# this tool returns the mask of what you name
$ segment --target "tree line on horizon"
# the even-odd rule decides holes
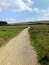
[[[9,24],[5,21],[0,21],[0,26],[5,25]]]
[[[42,21],[31,22],[21,23],[17,23],[13,24],[15,23],[11,24],[8,24],[7,21],[0,21],[0,26],[5,26],[3,25],[11,26],[9,25],[13,26],[18,25],[16,26],[25,25],[49,25],[49,20],[47,24],[47,20],[46,22]]]

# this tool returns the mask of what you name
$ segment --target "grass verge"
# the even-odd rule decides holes
[[[25,28],[27,27],[19,26],[0,26],[0,47],[6,44],[7,41],[13,37],[17,35],[19,35],[17,34]]]
[[[30,38],[31,42],[31,46],[32,44],[35,48],[38,54],[38,56],[39,62],[43,65],[49,65],[49,26],[47,25],[33,25],[29,30]],[[34,43],[33,44],[33,42],[34,42]]]

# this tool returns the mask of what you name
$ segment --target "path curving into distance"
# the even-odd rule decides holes
[[[37,58],[37,54],[33,47],[30,45],[29,36],[28,32],[28,28],[27,28],[23,30],[20,34],[9,41],[4,47],[0,48],[0,65],[41,65],[36,61],[38,61]]]

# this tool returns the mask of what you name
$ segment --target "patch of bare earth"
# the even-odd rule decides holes
[[[28,31],[28,27],[27,29],[24,29],[20,34],[9,41],[7,45],[1,48],[0,49],[0,65],[40,65],[38,62],[37,58],[37,54],[35,50],[34,51],[34,47],[33,49],[32,46],[30,44]]]

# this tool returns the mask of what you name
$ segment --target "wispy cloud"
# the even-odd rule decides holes
[[[16,0],[15,5],[16,3],[16,6],[20,9],[14,9],[15,12],[19,11],[17,12],[22,11],[28,10],[26,11],[32,11],[32,8],[25,3],[24,4],[23,0],[18,0],[20,1]],[[31,4],[31,0],[28,0],[28,4]]]
[[[0,7],[4,9],[8,8],[9,9],[13,10],[14,12],[25,11],[32,11],[32,9],[30,5],[34,3],[34,1],[28,0],[27,0],[26,4],[23,0],[16,0],[12,1],[14,0],[11,0],[7,1],[9,0],[5,1],[7,0],[4,0],[0,1]]]
[[[6,18],[0,19],[0,20],[7,21],[9,23],[13,23],[19,21],[15,18],[11,17],[12,18]]]
[[[16,22],[14,23],[18,22],[16,23],[23,22],[34,21],[35,21],[35,18],[34,17],[26,18],[17,19],[13,17],[9,18],[0,19],[0,20],[7,21],[9,23],[13,23]]]
[[[41,11],[41,12],[45,12],[48,11],[44,9],[42,10]]]
[[[39,9],[40,8],[35,8],[32,10],[38,13],[40,12]]]
[[[41,1],[37,0],[0,0],[0,20],[4,20],[8,21],[9,23],[12,22],[21,22],[30,21],[43,20],[49,20],[49,0],[39,0]],[[23,13],[23,11],[24,11],[24,12]],[[1,18],[2,18],[3,19],[1,19]]]
[[[35,2],[31,0],[27,0],[27,5],[31,5],[35,3]]]
[[[10,3],[3,1],[0,2],[0,7],[9,7],[10,5]]]
[[[46,9],[40,10],[39,9],[40,12],[38,17],[34,19],[37,20],[49,20],[49,8]]]

